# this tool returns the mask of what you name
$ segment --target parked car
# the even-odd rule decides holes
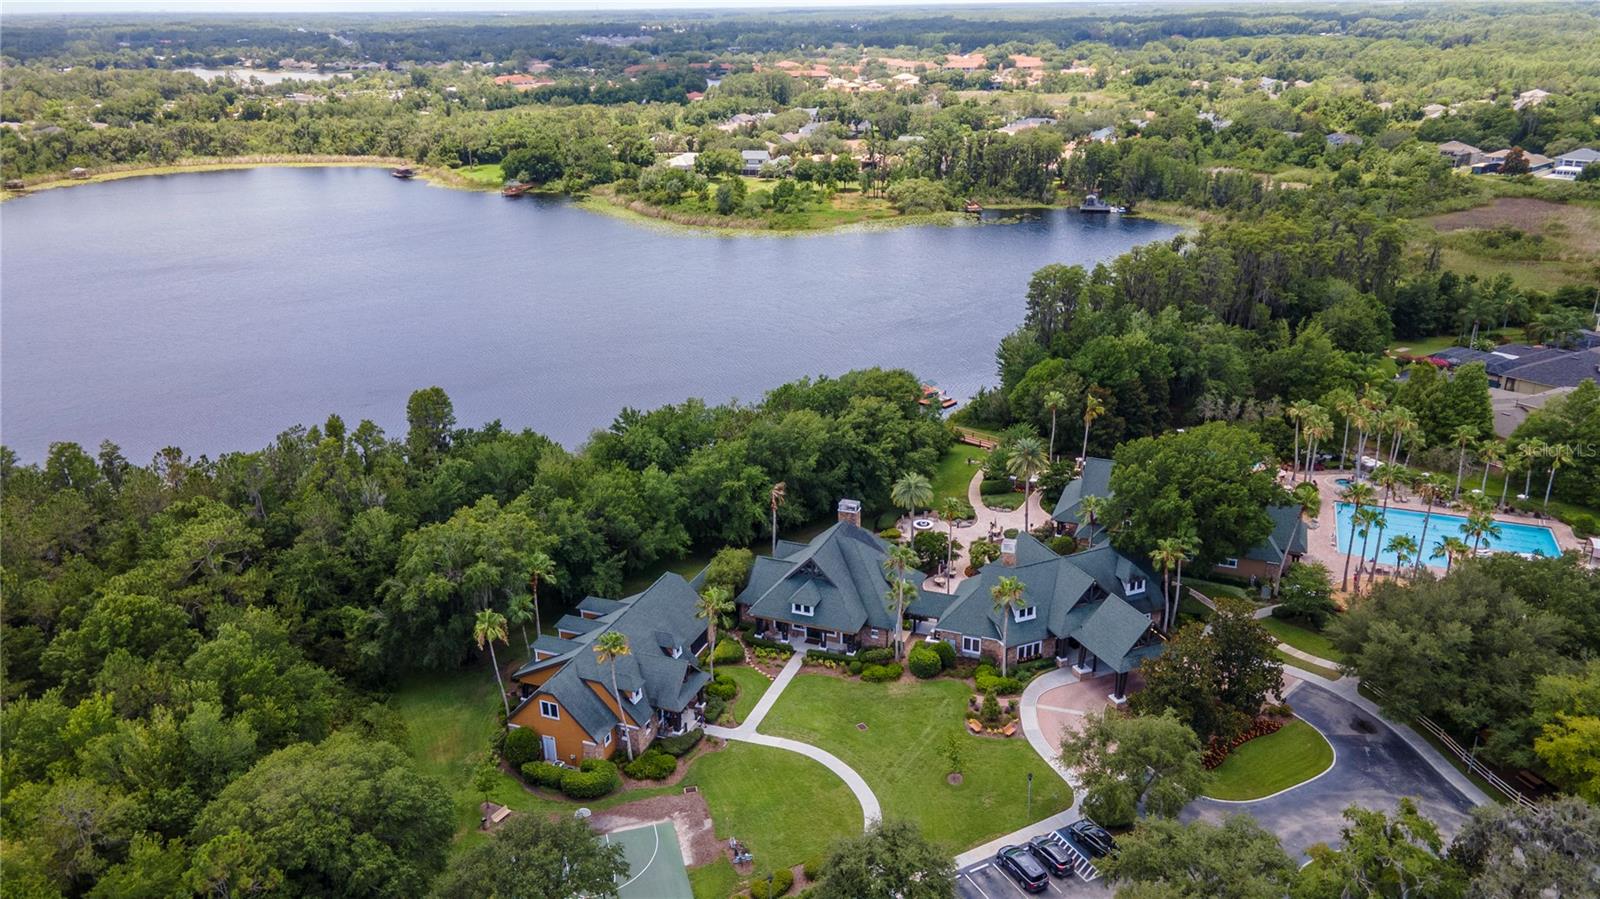
[[[1115,840],[1107,830],[1089,819],[1081,819],[1068,827],[1068,831],[1074,839],[1095,858],[1103,857],[1112,853],[1116,848]]]
[[[1072,859],[1067,850],[1056,840],[1049,835],[1039,835],[1030,841],[1029,847],[1034,857],[1051,873],[1059,877],[1070,877],[1073,872]]]
[[[1045,891],[1050,877],[1043,866],[1039,863],[1026,847],[1014,845],[1004,847],[997,853],[996,864],[1019,884],[1025,892],[1034,893]]]

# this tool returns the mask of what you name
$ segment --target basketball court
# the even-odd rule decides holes
[[[652,824],[603,834],[604,841],[622,846],[629,866],[629,875],[617,888],[621,899],[694,899],[674,827],[669,820]]]

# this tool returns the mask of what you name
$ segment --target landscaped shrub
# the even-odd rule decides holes
[[[673,737],[664,737],[656,740],[652,748],[677,758],[683,757],[697,745],[704,736],[703,730],[698,727],[681,735]]]
[[[901,541],[905,535],[896,527],[889,527],[883,529],[878,532],[878,536],[882,539],[889,542],[894,543]]]
[[[719,673],[714,680],[705,687],[706,696],[728,701],[738,694],[738,684],[725,675]]]
[[[891,663],[886,665],[867,665],[863,667],[861,677],[863,681],[877,683],[898,680],[904,671],[900,663]]]
[[[922,645],[932,649],[940,658],[942,668],[948,669],[954,666],[958,660],[957,652],[954,646],[946,642],[940,641],[930,641]]]
[[[735,640],[723,638],[719,640],[710,660],[716,665],[736,664],[744,660],[744,647]]]
[[[745,639],[746,644],[757,650],[764,650],[771,654],[777,654],[785,659],[794,653],[793,647],[785,643],[768,640],[755,636],[751,633],[747,633]],[[757,652],[758,658],[762,654]]]
[[[677,761],[675,757],[657,749],[652,749],[642,754],[623,768],[628,776],[637,780],[662,780],[672,775],[676,769]]]
[[[937,676],[942,669],[942,663],[938,653],[930,648],[925,644],[920,644],[912,649],[908,655],[908,666],[912,674],[919,678],[925,679]]]
[[[524,779],[535,785],[554,789],[560,787],[562,779],[568,769],[548,762],[537,761],[524,764],[520,769]]]
[[[986,693],[980,708],[980,719],[983,723],[991,725],[998,723],[1001,713],[998,701],[993,693]]]
[[[980,665],[975,676],[975,685],[979,692],[1005,696],[1019,694],[1023,688],[1022,682],[1014,677],[1001,677],[993,673],[993,668],[985,670],[987,666]]]
[[[1058,667],[1055,658],[1045,657],[1024,662],[1017,665],[1013,670],[1014,677],[1025,684],[1040,673]]]
[[[1003,536],[1008,539],[1015,539],[1019,533],[1019,529],[1013,527],[1005,529],[1003,533]]]
[[[880,647],[863,650],[857,656],[864,665],[880,665],[894,660],[894,649],[886,647]]]
[[[802,869],[806,880],[813,882],[817,880],[821,873],[826,860],[824,857],[813,856],[805,861]]]
[[[1569,523],[1577,537],[1581,539],[1600,534],[1600,525],[1594,516],[1582,513],[1571,515]]]
[[[1051,539],[1049,543],[1051,549],[1059,555],[1069,555],[1077,551],[1078,545],[1076,538],[1070,535],[1060,535]]]
[[[519,770],[530,762],[540,761],[542,752],[538,735],[530,728],[511,728],[506,734],[502,749],[504,759],[514,768]]]
[[[570,798],[583,800],[599,798],[608,794],[620,786],[620,776],[615,765],[607,759],[585,759],[578,770],[567,770],[560,779],[560,786],[562,793]]]
[[[764,877],[758,877],[753,883],[751,889],[751,899],[764,899],[786,895],[792,887],[794,879],[792,871],[788,869],[779,869],[772,872],[771,887],[771,893],[768,892],[768,879]]]
[[[714,696],[708,696],[706,700],[704,714],[705,720],[711,723],[716,723],[721,720],[727,706],[726,700],[718,698]]]
[[[984,495],[994,495],[1014,492],[1014,485],[1009,477],[985,477],[980,483],[980,493]]]
[[[861,660],[857,659],[853,659],[847,663],[847,671],[852,675],[861,675],[864,666]]]

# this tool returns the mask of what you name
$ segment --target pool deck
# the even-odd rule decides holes
[[[1315,473],[1313,478],[1319,489],[1321,506],[1316,522],[1309,522],[1307,560],[1322,562],[1331,571],[1336,586],[1340,583],[1346,556],[1337,547],[1338,537],[1335,527],[1340,488],[1334,481],[1352,476],[1350,471],[1329,470]],[[1495,512],[1496,521],[1548,528],[1562,551],[1588,552],[1587,543],[1576,537],[1570,526],[1552,517],[1538,518],[1526,514]],[[1402,488],[1389,498],[1389,508],[1426,512],[1428,507]],[[1445,504],[1435,504],[1434,514],[1463,515],[1462,510]],[[1425,563],[1440,573],[1445,567],[1425,558]],[[1467,492],[1474,479],[1463,479],[1463,493]],[[1387,566],[1380,566],[1380,578],[1391,572]],[[1353,562],[1350,570],[1353,576],[1358,562]]]

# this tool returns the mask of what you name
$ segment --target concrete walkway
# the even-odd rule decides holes
[[[800,647],[794,654],[742,724],[737,729],[708,725],[704,729],[707,736],[782,749],[803,755],[825,766],[842,780],[851,790],[862,808],[864,829],[882,818],[881,806],[875,794],[860,775],[836,756],[818,747],[800,741],[757,733],[757,728],[803,665],[806,650]]]
[[[1003,846],[1023,843],[1035,837],[1066,826],[1081,817],[1080,809],[1083,793],[1081,782],[1073,771],[1062,763],[1059,757],[1059,735],[1047,735],[1039,721],[1039,697],[1053,688],[1079,682],[1079,678],[1068,668],[1059,668],[1040,675],[1032,680],[1024,690],[1018,706],[1023,731],[1030,745],[1073,790],[1073,804],[1067,809],[960,854],[956,858],[956,867],[961,868],[991,859]]]

